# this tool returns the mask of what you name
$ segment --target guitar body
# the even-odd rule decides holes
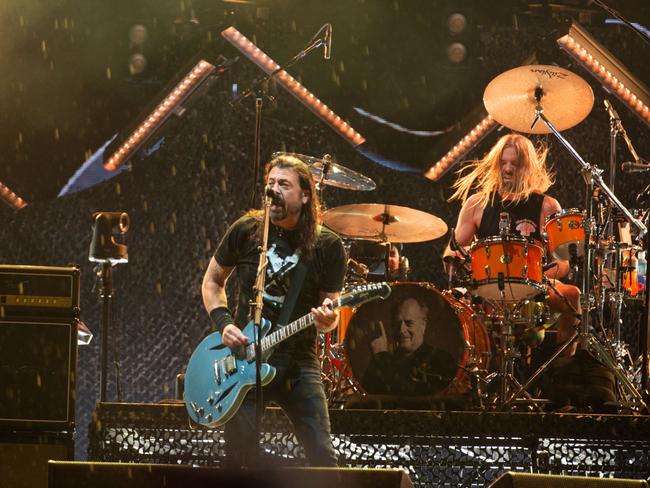
[[[206,337],[194,351],[187,366],[185,376],[184,400],[189,416],[194,422],[209,427],[217,427],[226,423],[237,411],[249,390],[256,385],[256,376],[253,343],[254,324],[251,320],[241,332],[248,337],[250,345],[232,350],[223,344],[221,334],[217,332]],[[315,318],[309,313],[269,334],[271,327],[271,321],[262,318],[261,330],[262,359],[268,356],[276,345],[313,324]],[[390,293],[392,288],[386,283],[372,283],[359,286],[332,302],[331,308],[336,309],[342,306],[355,306],[378,298],[385,299]],[[263,362],[261,368],[261,382],[263,386],[269,384],[276,375],[275,368]]]
[[[184,391],[184,401],[190,418],[197,423],[210,427],[217,427],[226,423],[237,411],[247,394],[256,384],[255,360],[246,358],[245,346],[231,349],[223,345],[221,333],[215,332],[206,337],[195,349],[186,368]],[[275,376],[275,368],[266,363],[262,363],[261,370],[262,386],[269,384]],[[249,338],[249,344],[253,344],[254,332],[254,324],[251,320],[241,332]],[[262,339],[267,335],[271,327],[271,321],[262,318]]]

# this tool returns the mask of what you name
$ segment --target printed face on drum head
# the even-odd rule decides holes
[[[408,298],[399,305],[395,319],[396,320],[398,347],[400,351],[408,354],[414,352],[423,344],[427,323],[428,308],[423,304],[421,305],[415,298]]]

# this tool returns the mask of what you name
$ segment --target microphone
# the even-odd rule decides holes
[[[609,115],[611,120],[620,120],[620,118],[618,114],[611,104],[608,99],[604,99],[604,104]]]
[[[264,192],[265,196],[269,198],[274,205],[281,206],[283,205],[283,199],[281,195],[272,190],[272,188],[268,186],[265,186],[265,188]]]
[[[323,42],[324,48],[324,59],[329,60],[331,56],[332,36],[332,26],[329,22],[327,25],[326,23],[326,28]]]
[[[621,163],[621,171],[625,173],[645,172],[650,171],[650,163],[641,159],[637,162],[625,162]]]
[[[499,225],[499,234],[502,236],[506,236],[509,234],[510,230],[510,216],[508,212],[500,212],[499,217],[500,218]]]

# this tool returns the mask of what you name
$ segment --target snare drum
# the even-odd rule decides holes
[[[583,224],[585,217],[585,213],[578,209],[573,208],[559,211],[546,218],[545,229],[548,241],[550,254],[559,259],[570,260],[572,252],[571,246],[575,246],[575,251],[577,256],[584,256],[584,245],[585,233]]]
[[[544,291],[542,265],[542,261],[544,250],[541,243],[533,239],[509,236],[505,237],[496,236],[479,240],[473,244],[470,250],[472,266],[473,293],[486,299],[491,300],[517,301],[532,298]]]
[[[393,283],[391,295],[385,300],[370,302],[359,307],[350,320],[345,338],[345,351],[355,379],[363,391],[370,394],[389,394],[405,396],[446,395],[467,393],[472,384],[466,372],[470,367],[486,370],[490,359],[490,340],[485,328],[474,317],[470,307],[452,296],[442,293],[428,283]],[[381,343],[378,351],[373,352],[373,344]]]

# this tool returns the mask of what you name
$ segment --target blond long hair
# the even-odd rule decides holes
[[[498,141],[482,159],[473,161],[467,166],[456,172],[460,176],[453,186],[455,190],[449,201],[457,199],[464,203],[473,189],[481,195],[480,206],[486,206],[502,186],[500,165],[502,153],[508,146],[515,149],[519,163],[517,170],[516,185],[508,194],[510,199],[515,203],[526,199],[533,193],[544,193],[555,181],[555,174],[545,166],[548,148],[543,142],[536,149],[530,139],[519,134],[509,134],[501,137]],[[470,173],[462,174],[469,170]]]

